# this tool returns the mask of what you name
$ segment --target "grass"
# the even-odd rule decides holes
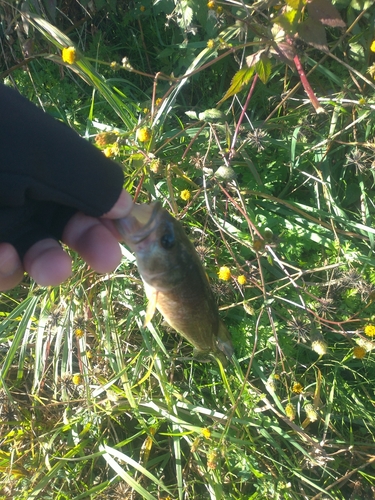
[[[319,36],[293,53],[302,63],[304,74],[294,71],[287,45],[309,16],[306,6],[300,18],[281,2],[278,9],[225,1],[215,5],[210,14],[201,2],[162,3],[98,6],[97,13],[84,11],[75,3],[55,11],[55,22],[43,3],[27,18],[35,46],[26,66],[21,65],[21,38],[12,46],[8,36],[3,43],[6,64],[0,68],[3,78],[13,80],[22,92],[89,138],[124,166],[127,189],[143,203],[158,198],[180,220],[200,253],[237,355],[230,367],[191,360],[191,348],[158,317],[144,329],[145,298],[133,255],[124,247],[122,265],[110,276],[96,276],[74,254],[74,276],[58,288],[41,288],[27,278],[15,289],[0,295],[0,417],[0,498],[73,500],[134,498],[161,499],[369,499],[374,497],[375,479],[374,344],[371,326],[375,324],[374,289],[374,150],[372,25],[375,9],[368,3],[330,10],[331,26],[314,24]],[[62,64],[60,49],[74,45],[79,56],[74,64]],[[315,111],[313,96],[303,90],[306,78],[325,113]],[[226,282],[217,277],[221,266],[228,266],[232,277]],[[0,1],[1,13],[20,14],[10,5]],[[147,141],[139,141],[139,129],[146,130]],[[280,43],[280,25],[288,33]],[[180,193],[189,190],[191,197],[183,200]]]

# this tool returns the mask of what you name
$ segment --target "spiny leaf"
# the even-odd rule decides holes
[[[255,70],[259,77],[262,82],[262,83],[266,84],[271,74],[272,66],[271,61],[265,53],[262,53],[260,59],[255,66]]]
[[[254,66],[250,67],[245,67],[240,69],[234,76],[232,80],[229,88],[224,96],[219,102],[218,104],[220,104],[230,97],[240,92],[245,85],[248,84],[254,73],[255,67]]]

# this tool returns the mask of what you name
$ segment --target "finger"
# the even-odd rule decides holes
[[[69,247],[78,252],[83,259],[96,271],[100,273],[107,273],[112,271],[119,265],[122,256],[118,241],[112,232],[97,219],[92,217],[87,216],[81,213],[76,213],[66,226],[63,235],[63,240]]]
[[[115,219],[127,216],[133,208],[133,201],[130,195],[126,190],[122,190],[120,196],[115,204],[110,211],[103,215],[102,217],[108,219]]]
[[[0,243],[0,291],[8,290],[14,287],[22,281],[24,273],[24,270],[21,261],[15,248],[11,244],[7,243]]]
[[[64,251],[56,240],[49,238],[36,242],[26,253],[24,259],[24,266],[26,271],[40,286],[57,286],[68,278],[72,272],[72,264],[69,255]]]

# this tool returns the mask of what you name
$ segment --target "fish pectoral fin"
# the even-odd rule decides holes
[[[230,359],[232,356],[234,352],[232,343],[229,332],[222,321],[220,321],[219,326],[219,328],[217,340],[217,347]]]
[[[146,327],[150,322],[155,314],[157,301],[158,293],[156,290],[149,295],[149,299],[146,311],[146,313],[143,326]]]

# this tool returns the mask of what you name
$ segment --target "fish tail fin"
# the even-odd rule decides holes
[[[227,329],[222,321],[220,321],[217,340],[217,345],[218,349],[222,351],[229,359],[231,358],[234,352],[234,351],[230,335]]]

